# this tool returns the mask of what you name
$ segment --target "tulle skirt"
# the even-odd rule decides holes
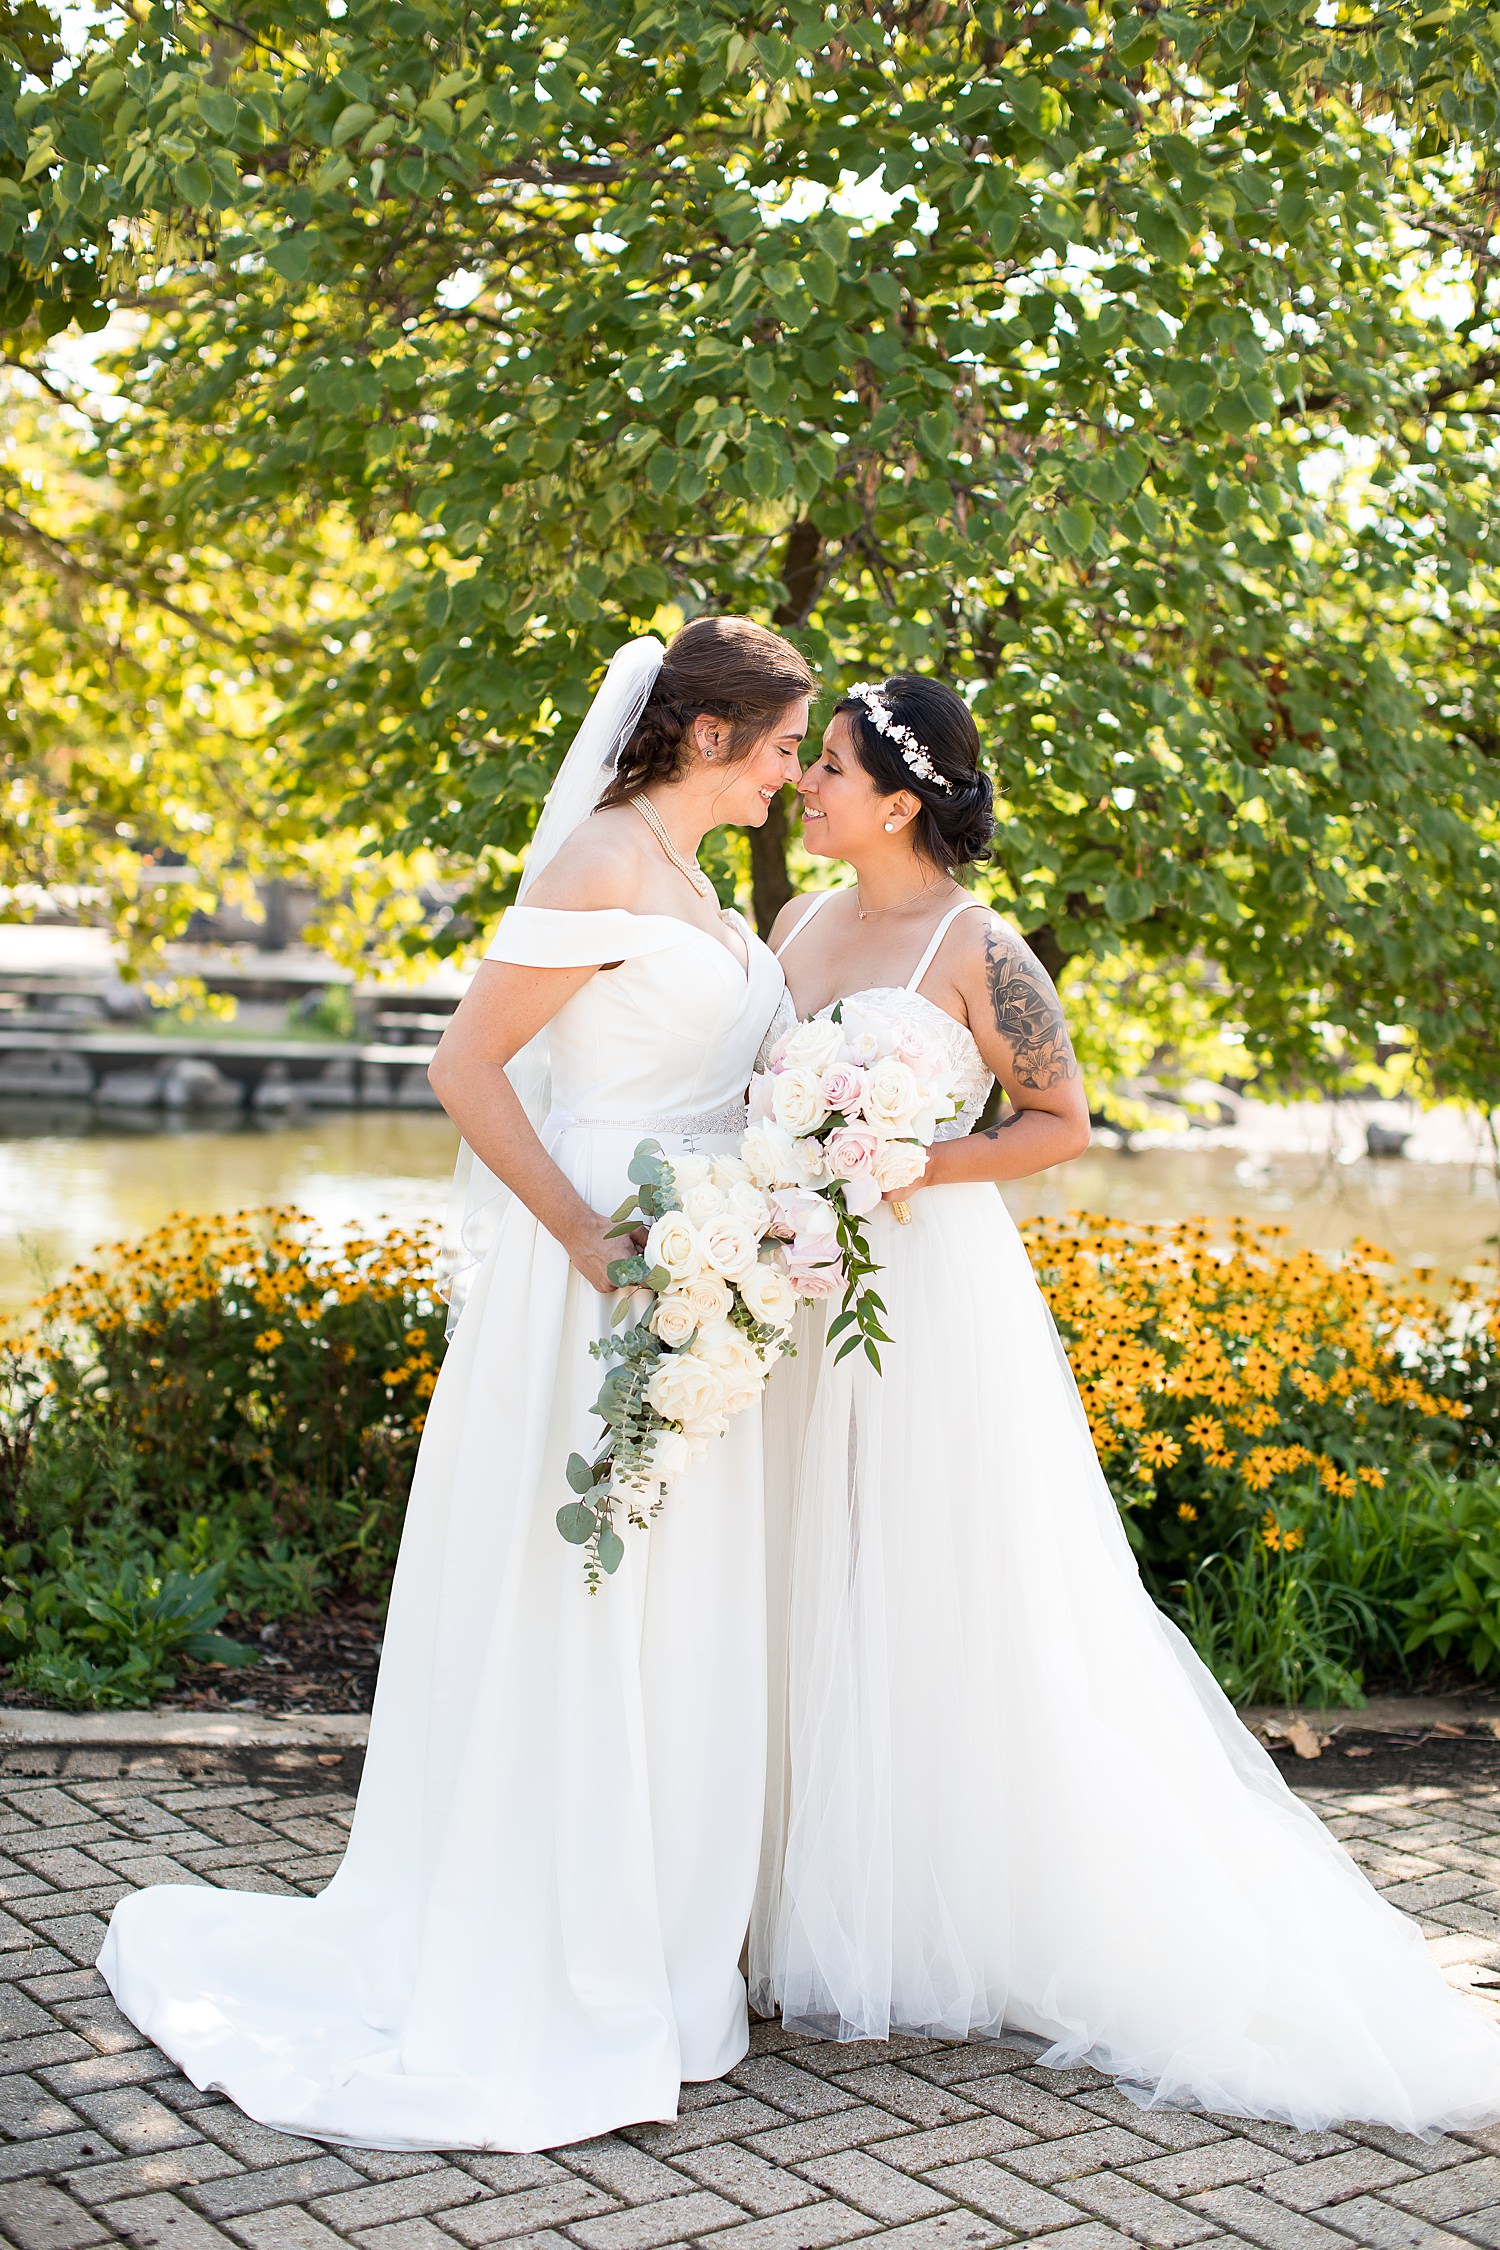
[[[956,1184],[919,1193],[908,1228],[880,1211],[870,1225],[891,1338],[878,1376],[860,1353],[835,1364],[815,1320],[770,1384],[767,1413],[772,1733],[767,1827],[751,1945],[752,2001],[794,2027],[837,2039],[883,2038],[898,2030],[961,2038],[1031,2033],[1054,2066],[1086,2062],[1117,2076],[1138,2099],[1279,2120],[1305,2130],[1355,2118],[1419,2132],[1500,2118],[1500,2034],[1478,2002],[1446,1986],[1413,1922],[1383,1902],[1241,1724],[1200,1660],[1146,1595],[1096,1455],[1070,1370],[1015,1226],[994,1187]]]

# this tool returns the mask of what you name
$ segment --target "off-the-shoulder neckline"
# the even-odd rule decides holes
[[[704,928],[679,916],[646,913],[627,908],[575,909],[520,905],[511,906],[507,911],[589,918],[604,916],[621,916],[638,921],[664,923],[704,940],[726,955],[738,974],[749,980],[753,958],[752,948],[757,945],[769,950],[740,911],[733,907],[719,909],[720,919],[734,919],[744,931],[746,942],[746,959],[742,962],[730,948]]]

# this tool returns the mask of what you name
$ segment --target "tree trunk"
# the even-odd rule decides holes
[[[1050,924],[1043,924],[1025,933],[1026,941],[1049,977],[1056,983],[1071,955],[1061,944],[1055,928]]]
[[[766,821],[760,827],[749,830],[753,913],[757,932],[767,939],[777,915],[794,894],[786,862],[790,831],[785,798],[779,794],[771,803]]]
[[[767,937],[777,915],[794,894],[785,859],[791,833],[784,798],[779,797],[772,803],[766,823],[750,832],[753,916],[760,936]],[[816,525],[804,518],[790,526],[783,551],[780,574],[787,594],[773,613],[772,622],[779,630],[794,630],[806,623],[821,584],[822,539]]]

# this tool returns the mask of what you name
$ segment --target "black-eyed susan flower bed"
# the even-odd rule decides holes
[[[1351,1499],[1360,1485],[1377,1492],[1416,1455],[1456,1461],[1492,1438],[1488,1414],[1475,1415],[1494,1362],[1490,1323],[1455,1320],[1454,1307],[1397,1283],[1383,1251],[1359,1241],[1337,1260],[1289,1246],[1283,1227],[1199,1222],[1160,1227],[1075,1215],[1027,1226],[1028,1249],[1073,1363],[1098,1449],[1139,1548],[1156,1567],[1172,1568],[1256,1523],[1268,1549],[1297,1540],[1297,1523],[1281,1526],[1282,1501],[1313,1486],[1331,1500]]]
[[[410,1473],[440,1354],[444,1311],[433,1291],[436,1243],[421,1231],[323,1241],[294,1209],[179,1220],[75,1273],[38,1308],[38,1323],[10,1349],[0,1430],[0,1655],[7,1689],[67,1702],[142,1702],[163,1691],[184,1654],[230,1662],[243,1621],[314,1607],[331,1592],[380,1598],[393,1565]],[[1172,1228],[1076,1217],[1029,1224],[1026,1242],[1074,1365],[1102,1459],[1155,1595],[1177,1614],[1227,1687],[1245,1699],[1350,1699],[1370,1677],[1414,1679],[1437,1663],[1500,1669],[1500,1480],[1496,1474],[1496,1307],[1473,1290],[1441,1301],[1402,1284],[1372,1245],[1332,1259],[1289,1247],[1283,1229],[1190,1222]]]
[[[1073,1363],[1097,1446],[1154,1594],[1177,1613],[1226,1686],[1241,1698],[1353,1700],[1368,1675],[1409,1678],[1450,1660],[1473,1672],[1500,1668],[1500,1483],[1495,1472],[1497,1343],[1500,1325],[1494,1300],[1472,1287],[1437,1298],[1400,1282],[1384,1252],[1361,1241],[1336,1258],[1290,1247],[1285,1228],[1197,1221],[1161,1227],[1076,1215],[1026,1227],[1027,1246]]]
[[[8,1351],[6,1438],[0,1449],[5,1585],[0,1603],[0,1658],[9,1660],[11,1685],[74,1701],[146,1701],[170,1682],[176,1654],[225,1658],[223,1639],[207,1642],[227,1610],[260,1616],[310,1608],[327,1590],[382,1596],[394,1561],[411,1469],[439,1359],[444,1313],[432,1290],[436,1243],[421,1230],[325,1242],[296,1210],[276,1209],[209,1221],[184,1217],[74,1273],[37,1308],[37,1323]]]

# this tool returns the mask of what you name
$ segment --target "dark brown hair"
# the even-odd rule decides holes
[[[845,697],[835,709],[849,718],[858,760],[881,794],[908,793],[917,800],[916,846],[931,862],[950,873],[960,866],[990,858],[994,831],[992,786],[980,763],[980,738],[965,698],[942,683],[916,675],[896,675],[881,684],[881,698],[893,719],[916,736],[946,787],[928,781],[908,767],[897,744],[879,731],[860,699]]]
[[[724,762],[731,765],[744,757],[792,701],[816,692],[814,676],[799,652],[783,637],[745,618],[706,616],[692,620],[673,637],[638,722],[619,754],[615,775],[599,801],[599,810],[624,803],[650,782],[672,780],[681,772],[692,743],[694,721],[701,715],[716,717],[730,726]]]

